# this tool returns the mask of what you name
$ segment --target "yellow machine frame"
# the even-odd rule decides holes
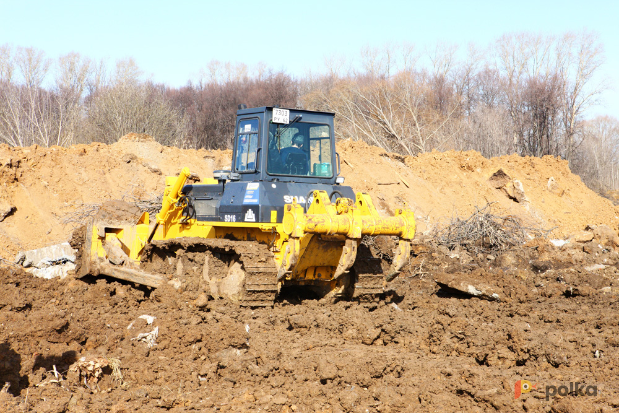
[[[364,235],[391,235],[401,238],[386,281],[396,276],[408,260],[415,231],[415,221],[413,212],[407,209],[398,209],[394,217],[380,217],[369,195],[361,192],[356,194],[356,201],[342,197],[332,204],[326,191],[314,191],[313,200],[307,212],[295,202],[285,206],[283,222],[276,223],[276,214],[271,215],[271,223],[224,222],[218,221],[205,222],[182,218],[181,190],[190,174],[188,167],[183,169],[178,177],[167,177],[161,209],[152,223],[148,213],[144,212],[136,225],[121,225],[109,226],[103,223],[93,223],[89,230],[88,249],[90,253],[90,263],[99,263],[99,269],[88,263],[83,271],[100,272],[148,285],[157,286],[161,284],[161,277],[142,273],[137,269],[143,249],[151,241],[190,237],[207,238],[226,238],[257,241],[269,245],[277,265],[279,281],[294,280],[301,283],[318,281],[334,283],[351,268],[355,261],[358,247]],[[103,263],[110,255],[112,247],[128,258],[129,263],[123,268]]]

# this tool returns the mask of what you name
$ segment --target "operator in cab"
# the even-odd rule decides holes
[[[281,159],[283,164],[288,164],[289,154],[302,154],[307,158],[306,152],[302,149],[305,140],[304,136],[300,134],[296,134],[291,141],[291,146],[286,148],[281,149],[280,154]]]
[[[301,134],[296,134],[291,141],[291,146],[281,149],[280,153],[280,157],[286,173],[289,173],[295,175],[306,175],[308,172],[308,157],[306,152],[302,149],[305,142],[305,137]]]

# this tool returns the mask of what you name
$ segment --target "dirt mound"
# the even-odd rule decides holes
[[[385,212],[405,202],[414,210],[420,231],[426,231],[454,216],[469,216],[477,208],[492,202],[497,214],[518,216],[530,225],[546,229],[554,228],[552,237],[564,237],[584,229],[588,225],[606,224],[616,231],[619,225],[619,209],[609,200],[598,195],[585,186],[579,177],[571,173],[567,162],[550,156],[539,158],[513,155],[487,159],[473,151],[463,152],[453,151],[428,153],[413,157],[390,154],[381,149],[358,142],[345,141],[339,144],[338,149],[342,157],[342,174],[354,189],[369,192],[373,195],[375,204]],[[497,185],[496,174],[502,170],[502,184]],[[520,181],[524,197],[518,194],[518,185]]]
[[[146,134],[132,133],[128,133],[120,138],[120,139],[117,141],[122,143],[129,142],[155,142],[155,139],[151,136]]]
[[[96,143],[65,148],[57,147],[43,148],[36,145],[25,148],[13,148],[0,144],[0,204],[6,204],[12,207],[11,213],[0,222],[0,258],[12,259],[19,250],[32,249],[68,240],[72,231],[89,212],[95,212],[97,206],[105,201],[126,198],[150,199],[163,193],[165,175],[177,175],[183,167],[187,166],[201,178],[212,176],[212,171],[229,166],[230,151],[185,150],[163,146],[144,136],[131,134],[112,145]]]
[[[554,228],[553,237],[564,237],[582,230],[588,225],[606,224],[615,231],[619,224],[619,210],[609,200],[599,196],[585,186],[577,176],[571,173],[566,162],[551,157],[525,158],[514,155],[487,160],[475,152],[434,152],[412,157],[395,155],[359,142],[344,141],[337,146],[342,158],[342,174],[353,190],[370,192],[379,211],[387,215],[406,202],[416,213],[419,232],[424,232],[456,215],[468,216],[478,207],[493,201],[496,214],[513,215],[521,218],[530,225],[546,229]],[[146,134],[128,134],[112,145],[99,144],[79,145],[68,148],[52,147],[11,148],[0,144],[0,202],[9,212],[0,223],[0,258],[12,259],[19,250],[36,248],[67,240],[71,232],[81,219],[97,205],[105,201],[130,197],[145,199],[161,194],[164,186],[164,176],[175,175],[186,165],[201,178],[211,177],[213,170],[229,168],[231,151],[186,150],[162,146]],[[502,186],[489,179],[499,170],[503,171]]]

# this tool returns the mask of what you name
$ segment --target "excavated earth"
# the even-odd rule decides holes
[[[341,143],[343,175],[355,190],[369,191],[382,214],[405,202],[415,210],[420,226],[411,262],[379,298],[352,301],[322,300],[301,289],[283,289],[273,308],[246,308],[219,300],[206,300],[197,292],[166,286],[155,290],[105,278],[38,279],[11,263],[16,251],[66,241],[92,206],[111,199],[146,199],[163,190],[163,175],[173,175],[187,165],[202,178],[225,166],[230,153],[182,150],[162,147],[144,137],[132,135],[111,146],[97,144],[67,148],[0,148],[0,203],[8,206],[0,224],[0,387],[0,410],[10,412],[101,412],[212,411],[321,412],[496,411],[611,412],[619,409],[619,260],[617,230],[619,212],[611,202],[588,190],[563,161],[552,158],[535,159],[512,156],[488,160],[473,152],[447,152],[404,158],[356,142]],[[491,201],[496,214],[518,217],[530,227],[552,231],[517,248],[501,251],[476,251],[438,246],[430,230],[456,216],[465,217]],[[389,242],[370,244],[373,255],[389,255]],[[517,381],[528,380],[535,388],[516,397]],[[548,239],[570,239],[559,248]]]

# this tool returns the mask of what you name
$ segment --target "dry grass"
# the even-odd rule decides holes
[[[71,224],[69,223],[81,224],[85,223],[88,219],[94,216],[99,210],[101,206],[101,203],[80,203],[78,204],[72,204],[68,207],[72,209],[72,211],[63,216],[60,220],[62,224]]]
[[[147,212],[151,215],[159,212],[162,206],[163,194],[153,194],[147,199],[141,199],[131,194],[127,195],[123,195],[122,200],[126,202],[130,203],[136,206],[143,212]]]

